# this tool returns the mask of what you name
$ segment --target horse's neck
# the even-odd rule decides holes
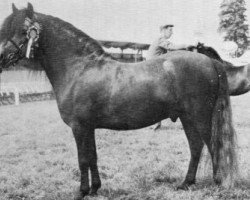
[[[230,63],[226,62],[224,62],[225,66],[224,64],[226,70],[229,75],[234,76],[238,75],[239,74],[244,74],[246,77],[245,71],[246,73],[246,69],[245,66],[235,66]]]
[[[223,62],[223,61],[216,51],[212,50],[209,50],[208,52],[208,56],[219,61],[219,62]]]
[[[43,28],[39,42],[38,58],[48,77],[54,89],[62,86],[68,82],[70,78],[70,74],[75,73],[76,67],[78,71],[84,69],[84,64],[92,62],[100,62],[101,59],[104,59],[105,55],[101,47],[98,48],[98,46],[93,40],[83,33],[65,22],[59,20],[59,19],[48,16],[38,14]],[[75,65],[77,61],[79,64]]]

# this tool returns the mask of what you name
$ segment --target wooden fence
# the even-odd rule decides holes
[[[12,104],[19,105],[20,102],[23,102],[37,100],[50,99],[53,94],[51,85],[48,79],[43,71],[41,72],[33,72],[26,70],[7,70],[9,71],[5,71],[1,74],[0,89],[0,105]]]

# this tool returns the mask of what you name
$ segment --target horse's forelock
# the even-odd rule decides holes
[[[11,26],[14,18],[13,14],[9,16],[4,20],[4,21],[1,27],[0,34],[0,41],[2,41],[9,37],[11,30]]]
[[[28,9],[21,9],[23,10],[19,10],[14,13],[13,13],[10,15],[3,21],[0,32],[0,41],[2,41],[9,38],[14,35],[15,32],[22,27],[26,16],[26,10]]]

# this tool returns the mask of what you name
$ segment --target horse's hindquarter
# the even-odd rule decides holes
[[[201,54],[196,53],[179,51],[180,52],[171,52],[165,56],[166,60],[164,64],[165,66],[168,65],[169,59],[174,67],[174,72],[176,80],[175,88],[178,92],[177,93],[177,98],[179,102],[180,110],[181,114],[186,113],[189,115],[198,115],[191,118],[209,115],[213,108],[218,91],[218,75],[213,65],[214,65],[211,59]]]

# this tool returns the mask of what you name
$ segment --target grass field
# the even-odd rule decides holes
[[[195,199],[199,200],[226,199],[250,199],[250,94],[232,98],[234,122],[238,137],[239,166],[240,172],[235,189],[227,190],[217,187],[213,182],[209,167],[204,175],[203,165],[198,170],[197,184],[191,187],[189,191],[175,191],[175,187],[183,180],[187,170],[189,159],[189,148],[180,122],[173,123],[168,120],[164,121],[164,129],[157,132],[153,131],[151,127],[134,131],[123,131],[97,130],[96,135],[99,160],[98,161],[102,184],[98,197],[89,197],[85,199],[102,200],[106,199],[133,200],[181,200]],[[22,104],[18,106],[0,106],[0,200],[68,200],[73,199],[73,193],[79,186],[79,179],[80,175],[78,167],[75,141],[70,129],[61,121],[55,101]]]

